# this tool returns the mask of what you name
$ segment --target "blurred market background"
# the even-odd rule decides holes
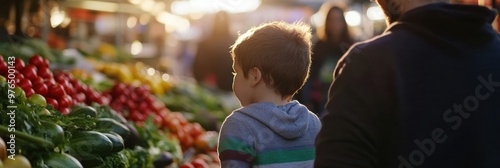
[[[176,76],[192,76],[191,66],[195,56],[198,43],[208,37],[213,27],[214,18],[217,12],[224,11],[228,12],[229,33],[233,36],[261,23],[276,20],[281,20],[289,22],[300,21],[307,22],[316,27],[324,24],[324,19],[317,13],[322,4],[328,2],[345,6],[345,18],[349,26],[351,34],[356,41],[366,40],[381,33],[385,28],[385,18],[381,9],[373,2],[366,0],[339,0],[335,1],[319,0],[18,0],[23,2],[23,16],[20,30],[24,32],[20,37],[37,38],[47,43],[50,47],[62,50],[67,49],[77,49],[95,57],[112,60],[125,60],[129,58],[142,61],[160,70]],[[14,34],[16,29],[15,16],[11,14],[7,19],[4,24],[9,34]],[[490,0],[463,0],[456,3],[492,5]],[[12,0],[2,0],[7,2]],[[4,42],[6,37],[2,37]],[[7,8],[6,4],[3,8]]]
[[[0,0],[0,80],[0,117],[0,166],[21,168],[26,167],[118,167],[218,167],[216,148],[218,131],[225,117],[241,105],[231,91],[231,62],[229,48],[238,35],[259,24],[272,21],[305,22],[312,26],[314,46],[320,46],[322,40],[327,48],[316,47],[313,57],[312,78],[295,98],[308,105],[311,110],[319,114],[322,110],[335,61],[355,42],[366,40],[382,33],[386,28],[384,12],[374,2],[366,0],[133,0]],[[16,129],[18,162],[14,163],[7,157],[5,141],[9,143],[10,125],[14,120]],[[499,8],[500,0],[455,0],[451,3],[472,4]],[[323,29],[334,26],[342,33],[342,38],[329,41]],[[8,106],[18,106],[15,119],[11,120],[6,113]],[[326,56],[335,55],[333,60],[326,58],[317,65],[313,60],[319,60],[321,52]],[[331,6],[337,6],[340,12],[327,18]],[[498,17],[493,26],[499,31],[500,23]],[[6,95],[15,95],[8,99]]]

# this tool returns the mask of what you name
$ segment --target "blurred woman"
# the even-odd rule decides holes
[[[235,38],[231,34],[229,28],[229,18],[226,12],[220,12],[216,14],[211,34],[205,39],[199,43],[197,52],[192,66],[193,76],[198,82],[206,85],[213,86],[225,91],[232,91],[232,81],[233,77],[232,72],[232,59],[229,50]]]
[[[323,18],[325,18],[324,24],[317,26],[317,34],[318,40],[313,47],[312,64],[309,79],[299,94],[299,101],[307,105],[314,112],[320,116],[325,110],[324,106],[326,103],[329,85],[333,80],[333,71],[338,61],[341,57],[349,48],[353,43],[353,39],[350,34],[348,28],[344,15],[344,10],[338,6],[331,6],[324,4],[318,13],[323,12]]]

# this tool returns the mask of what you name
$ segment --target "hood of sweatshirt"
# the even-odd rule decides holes
[[[462,46],[480,46],[485,44],[496,38],[500,38],[500,35],[493,29],[491,25],[497,15],[496,11],[491,10],[485,7],[474,5],[465,5],[441,3],[436,3],[416,8],[402,15],[402,17],[395,23],[388,28],[388,31],[399,29],[403,29],[408,31],[412,31],[420,37],[435,45],[441,46],[446,50],[458,53],[465,47]]]
[[[315,117],[317,116],[310,112],[307,108],[296,101],[293,101],[282,106],[277,106],[272,103],[268,102],[255,103],[248,106],[244,108],[237,110],[244,114],[262,123],[281,136],[287,139],[294,139],[303,136],[307,132],[308,128],[311,123],[309,122],[315,122],[309,117]]]

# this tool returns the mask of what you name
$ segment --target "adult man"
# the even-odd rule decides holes
[[[497,14],[485,7],[465,5],[454,5],[433,0],[377,0],[387,16],[387,21],[391,24],[384,34],[364,43],[360,43],[351,48],[340,61],[334,73],[335,79],[331,87],[327,107],[328,114],[323,118],[321,130],[316,141],[316,154],[315,167],[344,168],[344,167],[397,168],[429,167],[436,168],[500,168],[500,35],[494,31],[491,24]]]

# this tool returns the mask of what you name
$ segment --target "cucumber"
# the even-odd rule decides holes
[[[82,164],[75,158],[65,153],[62,153],[52,152],[47,159],[44,159],[44,163],[49,167],[52,168],[83,168]]]
[[[118,152],[124,149],[124,143],[123,138],[119,135],[115,133],[102,133],[108,137],[106,138],[109,138],[113,144],[113,150],[112,148],[111,152],[114,153]]]
[[[69,140],[70,154],[74,156],[80,160],[85,160],[85,158],[90,158],[95,155],[99,155],[101,156],[109,154],[113,148],[113,144],[109,138],[105,135],[99,132],[95,131],[84,131],[76,133],[73,137]]]
[[[130,134],[130,130],[124,125],[113,119],[109,118],[99,118],[96,124],[97,125],[97,129],[102,132],[113,132],[119,134],[123,139],[127,139]]]
[[[95,118],[97,116],[97,112],[93,107],[87,106],[84,106],[77,108],[67,115],[70,117],[80,117],[89,116],[93,118]]]

